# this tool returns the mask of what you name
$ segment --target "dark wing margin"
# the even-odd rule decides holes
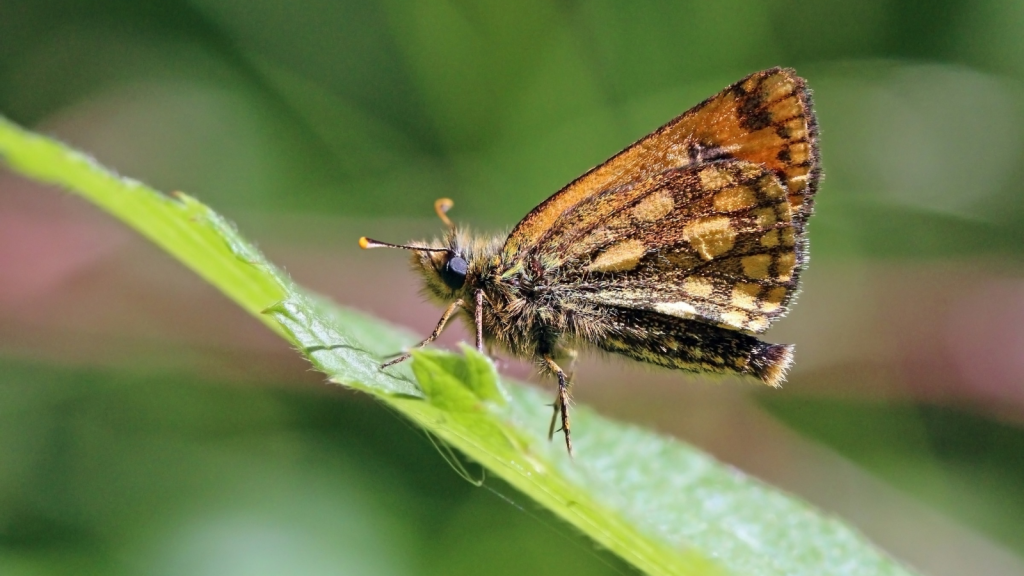
[[[811,96],[805,82],[790,69],[773,68],[750,75],[694,107],[575,180],[534,209],[512,231],[505,244],[504,259],[510,261],[533,248],[560,217],[588,198],[603,191],[646,180],[666,170],[717,159],[734,158],[762,165],[776,175],[783,184],[796,219],[805,220],[810,215],[811,205],[820,177],[817,122],[812,107]]]

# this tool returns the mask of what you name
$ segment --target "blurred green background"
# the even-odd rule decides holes
[[[421,301],[402,254],[357,252],[354,240],[364,234],[400,242],[439,231],[430,203],[440,195],[455,198],[454,219],[500,233],[567,181],[748,72],[776,65],[795,67],[815,91],[826,176],[810,227],[812,263],[796,310],[768,336],[797,344],[797,365],[783,391],[765,391],[747,382],[711,381],[596,357],[583,361],[575,396],[609,414],[674,434],[851,522],[892,554],[930,574],[1024,574],[1024,178],[1024,4],[1016,0],[612,2],[385,2],[225,0],[4,0],[0,2],[0,114],[92,153],[103,163],[164,190],[186,190],[229,217],[301,283],[426,334],[441,311]],[[494,479],[477,489],[456,476],[424,436],[372,401],[322,384],[293,351],[174,262],[83,202],[0,171],[0,574],[629,574],[632,570]],[[530,377],[530,368],[510,361],[509,372]],[[453,330],[446,346],[467,335]]]

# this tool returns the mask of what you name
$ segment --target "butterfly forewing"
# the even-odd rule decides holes
[[[536,247],[550,288],[559,300],[649,311],[753,333],[764,332],[773,320],[782,316],[795,289],[804,258],[803,222],[794,219],[785,187],[773,173],[760,165],[738,160],[722,160],[669,170],[639,183],[593,195],[559,218]]]
[[[587,198],[607,190],[625,187],[647,180],[667,170],[719,159],[734,158],[760,164],[777,176],[784,186],[795,217],[803,221],[810,212],[810,200],[816,190],[819,175],[816,121],[811,108],[810,96],[802,79],[789,69],[774,68],[753,74],[706,100],[574,181],[533,210],[514,229],[505,243],[504,257],[507,261],[533,248],[562,215]]]

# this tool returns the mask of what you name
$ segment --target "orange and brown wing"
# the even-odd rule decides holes
[[[720,160],[665,171],[645,181],[593,195],[551,224],[552,233],[537,245],[537,268],[543,271],[542,285],[566,308],[641,310],[752,333],[763,333],[773,321],[783,315],[798,286],[799,275],[806,262],[805,222],[796,217],[785,187],[773,172],[758,164],[737,160]]]
[[[776,175],[786,188],[788,199],[796,219],[805,219],[810,213],[810,203],[820,175],[817,141],[817,127],[809,93],[804,81],[790,69],[773,68],[750,75],[681,115],[575,180],[529,213],[515,228],[506,241],[504,251],[506,261],[511,261],[540,244],[559,218],[581,202],[600,192],[647,180],[669,169],[720,159],[734,158],[762,165]]]

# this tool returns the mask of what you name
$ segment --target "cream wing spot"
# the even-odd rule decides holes
[[[745,275],[750,278],[755,279],[762,279],[767,277],[769,273],[769,268],[772,261],[771,255],[767,254],[759,254],[748,256],[741,259],[741,264]]]
[[[719,212],[731,212],[750,208],[758,202],[754,191],[747,187],[743,186],[727,188],[718,193],[714,196],[713,203],[714,209]]]
[[[776,179],[772,178],[761,190],[762,194],[769,199],[779,199],[784,197],[787,192],[783,187]]]
[[[738,308],[749,310],[753,310],[757,309],[757,298],[761,289],[760,285],[747,283],[737,283],[734,287],[731,294],[731,304]]]
[[[790,181],[790,186],[799,189],[804,187],[808,178],[808,174],[796,174],[788,177],[789,183]]]
[[[795,245],[795,229],[791,227],[782,230],[781,237],[782,242],[784,246],[791,247]]]
[[[692,305],[686,302],[679,301],[675,302],[665,302],[656,304],[654,307],[657,312],[664,314],[682,318],[692,318],[697,316],[698,312]]]
[[[699,219],[685,226],[682,232],[682,236],[703,259],[709,260],[728,251],[733,247],[738,232],[731,226],[729,216],[713,216]]]
[[[781,286],[770,289],[763,299],[761,304],[761,308],[764,312],[769,313],[779,309],[788,291],[787,287]]]
[[[612,245],[594,259],[588,267],[589,272],[617,272],[631,270],[637,265],[646,252],[646,246],[637,239],[630,239]]]
[[[704,278],[696,277],[687,277],[683,283],[683,290],[688,294],[701,298],[708,298],[713,294],[714,286],[710,281]]]
[[[758,317],[750,320],[746,326],[747,330],[757,333],[765,331],[768,327],[769,323],[767,319],[762,317]]]
[[[663,190],[649,196],[634,207],[631,211],[631,215],[634,220],[641,222],[652,222],[660,220],[674,210],[675,202],[671,195],[666,191]]]
[[[749,318],[747,314],[744,312],[736,310],[737,311],[729,311],[722,314],[721,319],[722,323],[730,327],[739,329],[743,329]]]
[[[776,261],[778,275],[778,279],[783,282],[787,282],[791,279],[796,263],[796,255],[792,251],[784,254],[779,255]]]
[[[772,110],[775,115],[782,118],[795,117],[794,121],[789,121],[788,124],[797,124],[793,128],[793,132],[802,129],[803,113],[800,100],[796,98],[790,98],[774,105]]]
[[[758,175],[762,173],[763,168],[757,164],[745,162],[740,164],[738,168],[741,177],[745,179],[749,179],[757,177]]]
[[[730,185],[734,183],[732,175],[716,166],[708,166],[699,172],[699,177],[704,188],[711,189],[719,189]]]
[[[759,227],[764,229],[769,228],[776,223],[776,215],[774,209],[770,207],[766,207],[754,211],[753,214]]]
[[[806,142],[798,142],[792,144],[789,146],[790,162],[794,164],[798,164],[807,160],[811,154],[810,144]]]

